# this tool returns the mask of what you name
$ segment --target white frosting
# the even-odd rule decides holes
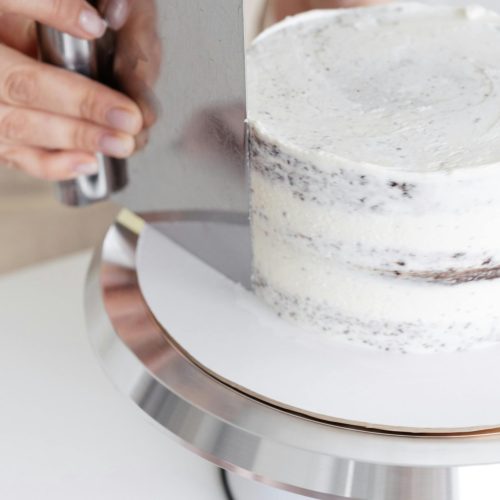
[[[340,265],[334,259],[326,260],[298,251],[292,246],[279,240],[265,237],[258,226],[255,230],[255,266],[270,284],[279,284],[278,291],[286,290],[287,296],[294,298],[291,304],[279,297],[273,287],[264,287],[259,294],[275,307],[284,318],[320,330],[325,334],[332,335],[357,343],[393,351],[416,352],[463,350],[484,343],[488,345],[500,339],[500,309],[496,300],[484,300],[485,295],[492,297],[500,297],[500,280],[464,283],[460,286],[436,286],[425,282],[385,279],[373,274],[352,270]],[[305,307],[295,304],[295,298],[305,302]]]
[[[500,311],[497,300],[500,289],[500,232],[494,226],[500,215],[500,16],[479,7],[458,8],[392,4],[387,6],[353,10],[317,11],[292,18],[274,27],[258,39],[249,54],[249,114],[252,178],[252,217],[256,291],[282,316],[314,330],[384,349],[417,352],[464,349],[500,340]]]
[[[490,206],[481,207],[461,213],[457,218],[457,213],[422,213],[417,217],[411,214],[393,214],[387,215],[369,211],[350,212],[334,207],[327,208],[311,202],[304,210],[304,203],[293,196],[290,190],[270,183],[261,175],[253,174],[253,199],[254,221],[269,232],[279,229],[282,238],[290,239],[295,234],[307,235],[318,245],[323,256],[337,259],[354,266],[369,269],[394,269],[394,262],[404,260],[407,268],[415,271],[457,269],[481,267],[482,263],[495,256],[500,256],[500,232],[496,231],[492,222],[500,220],[500,203]],[[298,240],[295,245],[306,246],[307,240]],[[489,265],[500,265],[500,260],[493,262]],[[260,214],[265,214],[265,219],[260,218]],[[374,249],[378,251],[378,255],[373,254]]]
[[[362,9],[314,12],[289,19],[258,40],[250,52],[249,82],[249,117],[252,122],[258,123],[261,131],[294,148],[332,160],[372,164],[408,171],[425,171],[468,167],[498,162],[500,154],[500,16],[479,7],[458,8],[425,6],[418,4],[395,5],[372,8],[368,14]]]

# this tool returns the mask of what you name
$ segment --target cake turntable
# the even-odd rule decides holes
[[[497,498],[500,490],[500,408],[496,408],[496,353],[490,350],[485,363],[478,358],[466,373],[454,360],[441,359],[425,372],[411,358],[389,357],[391,363],[339,346],[335,353],[315,342],[313,348],[295,331],[280,332],[280,321],[245,291],[249,275],[250,246],[248,242],[248,188],[245,175],[246,154],[244,136],[245,98],[245,57],[242,0],[212,0],[208,9],[205,0],[170,0],[166,2],[140,0],[148,36],[135,37],[128,76],[165,115],[151,132],[151,141],[145,152],[130,161],[130,185],[114,199],[143,218],[125,209],[108,232],[90,267],[86,297],[86,312],[93,347],[114,384],[151,419],[195,453],[228,471],[227,494],[238,500],[297,498],[379,500],[485,500]],[[414,392],[423,379],[429,391],[418,392],[425,402],[419,405]],[[331,354],[337,355],[335,366],[327,365]],[[385,384],[374,385],[375,378],[382,377]],[[154,90],[160,103],[151,98]]]
[[[146,228],[156,226],[186,248],[197,248],[195,262],[201,261],[235,279],[246,273],[230,257],[213,250],[227,228],[244,224],[245,215],[209,212],[175,212],[147,217],[149,224],[125,210],[109,231],[100,250],[96,252],[90,271],[87,292],[87,316],[93,345],[106,370],[118,389],[131,399],[162,428],[170,432],[195,453],[240,476],[296,494],[320,499],[337,498],[398,500],[403,499],[477,499],[479,484],[487,484],[493,498],[500,485],[500,440],[494,428],[462,432],[454,431],[431,433],[376,429],[347,422],[326,421],[259,398],[202,366],[154,317],[141,291],[137,264],[142,235],[147,234]],[[267,489],[252,491],[256,486],[231,476],[230,483],[235,490],[234,498],[281,498],[282,493]],[[216,346],[222,361],[227,353],[222,345]],[[185,315],[197,315],[195,308],[185,311]],[[435,406],[434,413],[442,413],[445,409]],[[253,366],[256,374],[260,369],[258,363]],[[170,279],[159,272],[162,281]],[[206,223],[192,225],[193,220]],[[184,283],[176,282],[180,291]],[[173,267],[184,265],[178,260]],[[244,348],[240,360],[244,363]],[[210,317],[202,320],[208,325]]]

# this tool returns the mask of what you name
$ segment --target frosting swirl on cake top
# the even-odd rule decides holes
[[[369,20],[362,9],[315,11],[288,19],[269,30],[251,48],[248,80],[249,122],[260,134],[293,151],[295,155],[328,165],[333,159],[340,167],[355,163],[417,173],[455,170],[500,163],[500,15],[476,6],[465,8],[427,6],[420,4],[396,4],[372,9]]]

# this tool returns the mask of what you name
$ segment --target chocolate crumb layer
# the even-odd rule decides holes
[[[354,244],[331,237],[336,234],[328,235],[321,233],[314,233],[309,227],[307,232],[294,232],[293,228],[289,221],[287,212],[281,212],[282,221],[277,225],[276,220],[272,221],[263,209],[255,206],[252,212],[252,220],[255,227],[261,227],[268,235],[296,248],[327,259],[336,259],[350,266],[386,275],[397,272],[398,277],[410,279],[421,279],[431,282],[436,281],[457,283],[487,279],[496,279],[500,273],[500,251],[490,250],[480,250],[472,252],[425,252],[410,251],[387,244],[376,246],[364,241],[359,241]]]
[[[444,271],[408,272],[394,271],[398,277],[409,279],[422,280],[433,283],[439,283],[451,285],[457,285],[465,283],[480,281],[488,281],[495,280],[500,278],[500,266],[490,268],[483,268],[459,270],[451,269]],[[379,271],[383,274],[387,274],[384,271]]]
[[[280,311],[279,316],[304,327],[310,327],[325,334],[359,345],[387,352],[407,353],[412,352],[430,353],[435,352],[460,352],[475,346],[486,345],[500,341],[500,325],[489,331],[479,333],[472,322],[463,323],[451,321],[446,328],[438,324],[430,324],[423,318],[414,322],[372,321],[367,318],[347,315],[331,304],[315,302],[309,298],[290,295],[272,286],[259,273],[253,276],[253,285],[256,293],[275,309]]]

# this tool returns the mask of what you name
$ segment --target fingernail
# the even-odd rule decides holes
[[[140,119],[137,115],[126,110],[117,108],[110,110],[107,114],[107,120],[109,125],[116,129],[132,134],[136,134],[140,126]]]
[[[106,135],[101,138],[100,145],[101,152],[108,156],[113,157],[121,158],[126,157],[131,154],[134,146],[130,144],[133,143],[133,139],[121,138],[116,136],[110,135]]]
[[[75,166],[74,170],[77,174],[82,175],[93,175],[97,174],[99,169],[99,165],[96,163],[88,163],[86,164],[80,164]]]
[[[89,35],[93,37],[99,38],[103,36],[107,28],[107,24],[96,12],[91,10],[85,9],[80,13],[79,20],[80,27]]]
[[[106,10],[105,18],[108,24],[113,30],[117,30],[121,29],[126,22],[128,18],[130,10],[129,7],[129,0],[111,0],[111,1]]]

